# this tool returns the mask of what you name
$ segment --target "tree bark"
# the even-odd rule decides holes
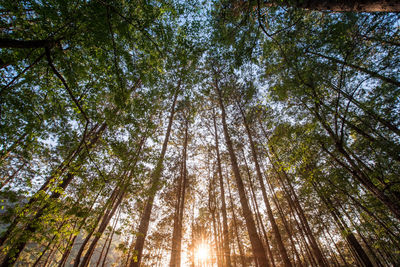
[[[118,215],[115,221],[113,226],[112,231],[109,237],[109,240],[102,264],[102,267],[105,266],[106,261],[109,251],[110,248],[112,243],[114,234],[115,232],[116,226],[119,220],[122,210],[122,208],[120,208]],[[101,259],[101,258],[102,257],[98,258]],[[95,266],[97,267],[99,265]]]
[[[241,244],[241,240],[238,229],[237,219],[234,207],[233,199],[231,194],[230,187],[229,179],[227,176],[227,181],[229,197],[231,207],[233,222],[234,226],[234,230],[237,240],[238,248],[240,256],[241,264],[244,267],[246,267],[247,266],[246,261],[244,254],[242,245]]]
[[[286,0],[280,1],[276,0],[264,1],[266,6],[272,6],[281,5],[294,7],[312,10],[321,11],[346,12],[400,12],[400,3],[395,0],[365,0],[361,1],[357,0],[295,0]]]
[[[0,48],[21,48],[25,49],[34,48],[50,48],[57,44],[60,41],[50,40],[16,40],[8,38],[0,38]]]
[[[284,264],[284,266],[288,267],[292,266],[290,261],[285,247],[283,243],[282,238],[280,234],[279,229],[276,223],[267,194],[260,167],[258,160],[258,156],[249,125],[248,124],[243,110],[240,105],[238,105],[242,116],[243,117],[243,121],[249,141],[257,176],[260,186],[265,205],[267,210],[267,214],[272,227],[276,243],[277,243],[281,258]]]
[[[150,220],[154,199],[157,192],[159,188],[159,184],[163,167],[163,163],[168,144],[169,139],[173,120],[175,112],[175,107],[179,91],[180,91],[180,80],[178,86],[175,92],[171,109],[168,125],[163,144],[162,150],[159,157],[155,168],[151,176],[151,180],[152,182],[150,190],[150,195],[147,200],[141,219],[140,224],[138,228],[138,234],[135,246],[135,250],[137,253],[137,260],[132,259],[130,263],[130,267],[140,267],[143,251],[144,243],[146,238]]]
[[[88,234],[82,243],[82,244],[75,258],[74,265],[72,266],[77,267],[78,267],[80,263],[83,252],[87,244],[94,233],[98,225],[102,219],[103,218],[107,217],[111,210],[117,200],[119,194],[120,192],[118,184],[114,189],[108,201],[104,207],[103,208],[101,212],[96,219],[95,223],[92,229]]]
[[[242,149],[244,163],[245,163],[246,170],[249,181],[250,189],[254,206],[255,206],[256,218],[258,220],[262,233],[263,231],[264,238],[266,242],[266,247],[270,262],[271,262],[271,266],[275,267],[275,259],[273,254],[271,250],[269,239],[262,221],[258,205],[254,188],[254,186],[250,172],[245,155],[243,150]]]
[[[373,265],[366,253],[354,235],[350,230],[345,222],[342,218],[341,215],[329,198],[323,195],[320,191],[321,186],[314,182],[312,184],[319,196],[329,210],[333,218],[337,225],[340,229],[346,240],[353,252],[357,261],[361,263],[363,267],[364,266],[369,267],[373,267]]]
[[[221,196],[221,204],[223,223],[223,248],[224,256],[226,264],[227,267],[231,267],[230,249],[229,245],[230,243],[229,236],[229,232],[227,220],[227,215],[225,197],[225,193],[223,179],[221,163],[219,148],[218,132],[216,124],[215,112],[213,108],[213,120],[214,130],[215,146],[217,162],[217,167],[219,179],[220,192]]]
[[[226,119],[225,107],[224,107],[222,99],[222,95],[217,83],[216,81],[215,87],[220,107],[222,114],[222,122],[225,139],[229,154],[238,190],[244,218],[245,218],[246,224],[250,239],[253,253],[255,260],[257,266],[269,266],[267,258],[264,249],[263,245],[257,232],[255,224],[252,213],[249,207],[247,199],[244,188],[243,180],[242,180],[233,146],[228,130]]]
[[[188,133],[188,121],[186,117],[185,122],[185,132],[182,153],[182,168],[180,177],[178,180],[178,193],[175,216],[174,217],[174,225],[172,241],[171,252],[170,267],[180,267],[181,263],[181,246],[182,232],[183,218],[185,197],[187,181],[187,170],[186,165],[187,155]]]

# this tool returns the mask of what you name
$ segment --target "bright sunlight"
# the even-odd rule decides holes
[[[210,250],[208,245],[203,243],[199,245],[197,249],[196,256],[198,262],[205,262],[209,259],[210,255]]]

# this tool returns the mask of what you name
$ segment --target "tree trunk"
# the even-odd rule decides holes
[[[319,266],[324,266],[328,265],[322,252],[320,249],[312,231],[302,207],[298,198],[296,191],[295,191],[288,175],[284,169],[278,171],[274,160],[267,151],[267,156],[271,163],[274,171],[279,179],[283,188],[285,191],[290,205],[294,208],[296,212],[299,217],[300,221],[304,228],[306,236],[310,243],[313,253],[317,261]],[[280,158],[275,151],[273,145],[269,144],[270,151],[272,152],[272,156],[276,158],[277,162],[281,162]],[[269,142],[268,136],[264,128],[260,122],[261,129],[264,135],[268,142]],[[281,177],[281,174],[285,178],[285,182]],[[284,185],[287,184],[288,186]]]
[[[225,109],[223,104],[221,92],[216,82],[215,88],[218,95],[218,99],[220,107],[222,114],[222,121],[224,134],[226,143],[230,157],[232,167],[236,181],[243,213],[246,223],[246,225],[250,239],[253,253],[257,266],[269,266],[262,242],[261,241],[257,232],[255,224],[252,213],[249,207],[247,199],[244,188],[243,180],[242,180],[233,146],[232,142],[230,138],[226,121],[226,116]]]
[[[347,12],[400,12],[400,3],[395,0],[365,0],[361,1],[357,0],[297,0],[285,0],[281,1],[275,0],[264,0],[265,6],[271,6],[282,5],[300,8],[319,11]]]
[[[113,236],[115,232],[116,226],[119,220],[122,210],[122,208],[120,208],[118,215],[114,223],[111,234],[110,233],[108,245],[106,250],[102,264],[102,267],[105,266],[106,261],[109,251],[111,244],[112,244]],[[101,258],[102,257],[98,258],[101,259]],[[97,267],[99,265],[95,266]]]
[[[163,167],[164,158],[167,148],[173,120],[175,112],[175,106],[180,88],[180,80],[178,86],[175,92],[171,109],[168,125],[161,153],[151,177],[152,182],[151,187],[149,191],[150,195],[147,200],[146,203],[137,232],[138,232],[137,238],[135,246],[135,250],[137,253],[137,260],[132,260],[130,263],[130,267],[140,267],[143,251],[144,243],[146,238],[150,220],[153,204],[154,199],[157,192],[159,188],[159,184]]]
[[[113,207],[109,212],[105,214],[97,232],[91,244],[82,261],[81,267],[84,267],[88,265],[91,257],[93,253],[98,241],[115,213],[117,209],[123,200],[126,192],[125,188],[131,181],[134,175],[134,171],[139,160],[142,149],[147,138],[146,133],[140,138],[139,145],[134,158],[132,162],[132,166],[130,166],[131,171],[128,174],[127,172],[125,177],[122,178],[120,184],[117,185],[118,191],[116,199],[116,203],[111,207]],[[75,263],[74,267],[78,267],[79,263],[78,258]]]
[[[16,217],[0,239],[0,246],[2,246],[9,236],[16,228],[22,216],[29,212],[32,207],[38,200],[41,194],[49,189],[51,183],[64,173],[70,166],[70,164],[78,155],[82,151],[83,147],[82,143],[83,143],[85,139],[89,137],[87,147],[88,150],[92,148],[97,142],[106,127],[106,123],[104,123],[98,130],[98,125],[93,128],[88,134],[87,136],[83,136],[81,144],[70,154],[64,162],[57,167],[57,168],[41,187],[30,199],[23,209],[19,216]],[[12,252],[14,260],[8,262],[9,265],[15,262],[30,237],[37,230],[36,221],[42,216],[44,211],[49,206],[46,204],[39,209],[34,217],[24,230],[24,236],[18,239],[10,250]],[[73,180],[74,176],[72,172],[68,172],[64,179],[59,184],[60,189],[62,189],[52,193],[49,199],[57,199],[70,183]],[[9,260],[7,255],[5,260]],[[3,263],[7,263],[4,260]]]
[[[187,170],[186,165],[187,155],[188,133],[188,121],[186,117],[185,124],[185,133],[182,154],[182,167],[181,174],[178,180],[178,184],[177,201],[175,214],[174,219],[174,225],[171,250],[171,254],[170,267],[180,267],[181,259],[181,246],[182,232],[183,218],[185,197],[187,180]]]
[[[109,199],[106,204],[103,208],[101,212],[96,219],[95,223],[92,229],[88,234],[82,243],[80,248],[75,258],[74,265],[72,266],[77,267],[79,266],[82,254],[87,244],[94,233],[98,225],[103,217],[108,217],[106,216],[110,213],[111,207],[113,207],[117,198],[119,193],[119,189],[118,184],[114,189]]]
[[[344,220],[342,219],[341,215],[329,198],[323,195],[320,191],[321,186],[316,184],[316,182],[311,183],[323,202],[325,203],[338,227],[339,227],[346,240],[354,254],[356,259],[364,266],[369,267],[373,267],[373,265],[369,258],[360,244],[348,227]]]
[[[221,163],[219,148],[218,132],[216,124],[215,112],[213,108],[213,118],[214,132],[215,144],[217,163],[217,167],[219,179],[220,192],[221,196],[221,204],[223,223],[223,248],[224,256],[226,264],[227,267],[231,267],[230,249],[229,245],[230,243],[229,236],[229,232],[227,220],[227,213],[226,208],[225,195],[223,179]]]
[[[249,125],[248,124],[244,113],[240,105],[238,105],[243,118],[244,125],[249,139],[251,151],[252,152],[253,160],[256,170],[257,177],[259,182],[262,194],[267,211],[267,214],[272,227],[276,243],[277,243],[281,258],[284,263],[284,266],[288,267],[292,266],[292,265],[287,254],[287,252],[282,240],[281,236],[272,211],[267,194],[260,167],[258,160],[258,156]]]
[[[256,219],[258,220],[262,233],[263,231],[264,238],[266,242],[266,246],[268,255],[270,257],[270,261],[272,266],[275,267],[275,259],[273,254],[271,250],[269,239],[262,221],[255,193],[254,186],[250,172],[245,155],[244,150],[242,150],[243,158],[245,164],[247,175],[249,179],[250,187],[252,198],[255,207],[256,215]]]
[[[246,261],[241,243],[241,240],[238,229],[236,214],[235,212],[233,200],[230,189],[229,178],[227,178],[228,191],[229,195],[230,202],[232,214],[233,221],[234,225],[234,229],[237,240],[241,263],[242,266],[245,267],[247,266]]]

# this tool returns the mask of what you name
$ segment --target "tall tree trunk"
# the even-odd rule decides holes
[[[244,188],[243,180],[242,180],[233,146],[228,130],[226,119],[225,107],[224,107],[222,99],[222,95],[217,83],[215,83],[215,88],[218,95],[218,99],[220,107],[222,114],[222,121],[224,134],[226,143],[230,157],[232,167],[236,181],[243,213],[246,223],[246,225],[250,239],[253,253],[257,266],[269,266],[262,242],[257,232],[255,224],[252,213],[249,207],[247,199]]]
[[[216,253],[217,261],[217,265],[218,267],[222,267],[221,254],[219,248],[219,244],[220,242],[218,236],[217,226],[215,212],[216,214],[216,206],[213,189],[211,185],[215,183],[215,179],[211,179],[209,185],[209,189],[208,208],[211,215],[214,238],[214,244]]]
[[[130,267],[139,267],[141,262],[143,251],[144,243],[146,238],[150,220],[154,199],[157,192],[159,188],[159,184],[163,167],[164,158],[167,148],[173,120],[175,112],[175,107],[179,91],[180,91],[180,80],[177,88],[173,98],[167,130],[165,136],[161,153],[159,157],[155,168],[151,176],[151,187],[149,191],[150,195],[147,199],[146,203],[141,219],[140,224],[138,228],[138,233],[135,245],[135,250],[137,253],[137,260],[132,260],[130,263]]]
[[[53,173],[40,188],[30,199],[23,209],[20,216],[17,216],[0,239],[0,245],[1,247],[18,225],[20,220],[32,209],[34,204],[40,200],[44,200],[39,196],[49,189],[51,183],[64,173],[70,166],[70,164],[78,155],[82,151],[83,147],[82,142],[89,142],[86,146],[87,150],[91,149],[97,142],[106,127],[106,123],[104,123],[98,130],[98,126],[95,126],[88,134],[88,136],[83,136],[81,143],[68,157]],[[43,214],[49,203],[46,203],[45,205],[39,208],[35,215],[25,227],[24,234],[16,240],[9,251],[13,256],[7,254],[2,263],[7,265],[15,263],[26,244],[30,238],[36,231],[38,227],[37,222]],[[75,177],[73,172],[68,172],[58,186],[61,190],[54,191],[49,199],[51,200],[58,199],[73,179]],[[87,137],[89,139],[85,141]]]
[[[102,218],[107,217],[110,212],[111,212],[112,208],[117,200],[120,190],[119,186],[117,185],[114,189],[106,204],[96,219],[94,225],[92,229],[88,234],[82,243],[80,248],[75,258],[74,265],[72,266],[77,267],[80,265],[81,257],[88,242],[89,242]]]
[[[357,0],[297,0],[286,0],[282,1],[274,0],[264,0],[265,6],[271,6],[282,5],[300,8],[312,10],[322,11],[345,12],[400,12],[400,5],[398,1],[394,0],[365,0],[361,1]]]
[[[268,197],[266,193],[266,190],[259,163],[258,160],[258,156],[251,132],[251,131],[242,108],[239,104],[238,106],[243,118],[244,125],[249,139],[250,146],[252,154],[257,176],[261,190],[265,205],[267,210],[267,214],[272,227],[276,243],[277,243],[281,258],[284,263],[284,266],[288,267],[292,266],[292,265],[287,254],[287,252],[282,240],[279,230],[274,217]]]
[[[177,189],[178,189],[176,209],[174,219],[174,224],[171,251],[170,267],[180,267],[181,259],[181,246],[182,232],[183,218],[185,197],[187,181],[187,170],[186,165],[187,155],[188,133],[188,121],[186,117],[185,122],[185,133],[182,152],[182,166],[180,176],[178,180],[178,185]]]
[[[322,194],[320,188],[322,187],[314,181],[312,184],[317,193],[329,210],[333,218],[337,225],[340,229],[354,254],[356,259],[364,266],[369,267],[373,267],[373,265],[366,253],[360,244],[343,219],[340,213],[328,197]]]
[[[72,248],[74,244],[76,238],[80,232],[82,228],[86,223],[86,222],[89,217],[89,215],[93,209],[94,206],[97,200],[104,188],[104,186],[101,187],[103,188],[101,188],[92,202],[87,214],[88,214],[82,221],[79,226],[77,230],[72,233],[71,234],[67,243],[66,248],[61,259],[59,264],[58,267],[62,267],[65,266],[67,260],[70,254]],[[75,229],[76,223],[78,222],[76,222],[73,228],[74,229]]]
[[[50,247],[55,239],[57,238],[57,235],[53,235],[52,239],[50,240],[46,246],[32,266],[33,267],[37,266],[44,255]],[[66,221],[64,221],[58,228],[56,231],[56,233],[58,233],[62,227],[64,224],[65,226]]]
[[[131,182],[133,177],[134,177],[135,173],[136,166],[138,162],[145,142],[147,138],[146,132],[140,139],[138,143],[138,148],[136,152],[133,160],[130,167],[131,170],[126,173],[123,177],[120,182],[117,186],[119,188],[115,203],[110,211],[104,216],[102,221],[96,234],[91,244],[82,261],[81,267],[84,267],[89,264],[90,259],[92,254],[93,253],[98,241],[115,213],[117,209],[123,200],[126,192],[127,185]],[[79,259],[77,259],[75,263],[74,267],[78,267],[79,263]]]
[[[251,175],[249,167],[247,163],[246,157],[243,149],[242,148],[243,159],[245,164],[247,175],[249,179],[251,193],[256,212],[256,219],[258,220],[262,233],[263,231],[264,238],[266,242],[266,247],[269,258],[270,256],[270,261],[272,266],[275,267],[275,259],[273,254],[271,250],[269,239],[262,221],[255,193],[254,186]]]
[[[349,266],[349,264],[346,259],[342,252],[342,249],[338,247],[338,246],[334,240],[331,234],[329,229],[324,224],[325,231],[329,237],[331,243],[334,244],[335,248],[343,262],[343,264],[347,266],[348,264]]]
[[[106,261],[109,251],[110,248],[112,243],[114,234],[115,232],[116,226],[119,220],[122,210],[121,206],[117,217],[115,221],[113,226],[112,231],[109,237],[109,240],[102,264],[102,267],[105,266]],[[98,258],[101,259],[101,258],[102,257]]]
[[[312,249],[314,257],[315,257],[319,265],[324,266],[328,265],[324,256],[315,238],[299,200],[296,192],[293,186],[289,176],[283,168],[280,172],[276,166],[276,162],[282,162],[275,150],[272,144],[269,143],[269,147],[271,153],[274,158],[272,158],[270,154],[267,150],[267,156],[269,159],[276,174],[280,181],[283,188],[286,192],[288,200],[295,210],[298,215],[302,225],[303,225],[307,239],[308,239]],[[264,128],[260,122],[261,128],[265,137],[269,142],[269,138]],[[276,158],[276,161],[273,159]]]
[[[229,179],[227,176],[227,181],[229,197],[231,208],[233,221],[234,227],[234,231],[236,236],[241,263],[242,266],[245,267],[247,266],[246,261],[244,254],[243,248],[241,242],[241,240],[238,229],[237,219],[234,206],[233,199],[231,193]]]
[[[215,111],[213,108],[213,118],[214,132],[215,144],[217,163],[217,167],[219,179],[220,192],[221,198],[221,206],[223,222],[223,248],[224,256],[226,264],[227,267],[231,267],[230,249],[229,245],[230,243],[229,236],[229,232],[227,220],[227,213],[226,208],[225,195],[223,179],[221,163],[219,148],[218,131],[216,124]]]

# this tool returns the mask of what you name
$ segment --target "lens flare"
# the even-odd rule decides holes
[[[200,261],[206,261],[209,257],[209,249],[207,245],[205,244],[200,244],[198,247],[197,251],[196,255],[197,253],[197,259]]]

